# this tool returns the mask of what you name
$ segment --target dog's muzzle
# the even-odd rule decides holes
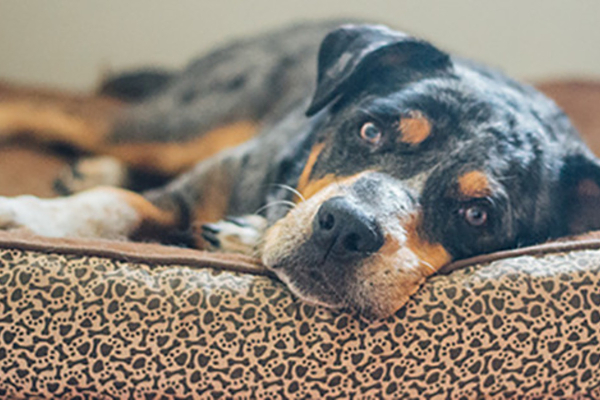
[[[352,307],[371,317],[381,317],[389,315],[402,306],[428,275],[436,271],[431,260],[427,259],[429,248],[439,253],[441,245],[433,245],[420,239],[416,228],[419,218],[418,205],[403,183],[382,173],[366,172],[327,186],[292,210],[267,231],[262,252],[265,265],[275,271],[291,290],[305,300],[331,307]],[[442,261],[447,254],[441,249]]]

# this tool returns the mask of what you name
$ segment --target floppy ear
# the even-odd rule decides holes
[[[561,176],[561,190],[563,191],[565,204],[561,212],[564,213],[565,221],[568,233],[573,234],[577,234],[600,229],[600,160],[590,154],[579,154],[566,157]]]
[[[358,83],[364,84],[366,80],[376,72],[388,68],[411,70],[424,73],[448,67],[450,63],[450,57],[429,43],[379,25],[345,25],[328,34],[321,44],[318,57],[318,71],[317,88],[311,104],[306,112],[307,116],[313,115],[319,111],[349,88]]]

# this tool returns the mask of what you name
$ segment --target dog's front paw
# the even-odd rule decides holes
[[[263,237],[267,224],[266,219],[257,215],[249,215],[238,217],[229,217],[216,223],[206,224],[202,226],[202,231],[201,236],[210,246],[209,250],[235,253],[239,253],[254,256]]]
[[[35,233],[47,236],[56,236],[56,225],[53,220],[52,209],[44,206],[45,200],[37,198],[33,196],[21,196],[17,197],[0,197],[0,230],[8,230],[18,228],[27,228]]]
[[[0,197],[0,230],[6,230],[14,228],[26,228],[36,234],[51,237],[72,237],[91,238],[124,239],[140,224],[140,217],[133,206],[128,204],[118,192],[104,189],[98,189],[67,197],[48,199],[43,199],[32,196],[6,197]]]

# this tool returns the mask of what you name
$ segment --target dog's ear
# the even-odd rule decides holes
[[[318,57],[318,72],[317,87],[311,104],[306,112],[307,116],[314,115],[332,101],[349,89],[359,84],[364,84],[372,76],[379,76],[380,72],[390,68],[408,71],[412,70],[425,73],[434,70],[445,68],[450,65],[450,57],[427,42],[390,29],[384,26],[364,25],[345,25],[328,34],[321,44]]]
[[[113,97],[120,100],[128,102],[140,102],[159,92],[170,82],[174,75],[171,71],[160,69],[142,69],[110,76],[102,82],[97,94]]]
[[[564,207],[559,211],[565,219],[565,225],[569,234],[577,234],[600,229],[600,160],[589,153],[586,152],[566,157],[563,168],[561,172],[561,184],[560,188],[564,199]]]

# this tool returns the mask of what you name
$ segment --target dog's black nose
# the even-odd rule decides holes
[[[384,240],[382,230],[375,220],[368,216],[357,207],[342,197],[333,197],[322,204],[313,222],[313,238],[319,250],[336,258],[342,258],[346,256],[355,256],[359,253],[370,253],[375,252],[383,246]]]

